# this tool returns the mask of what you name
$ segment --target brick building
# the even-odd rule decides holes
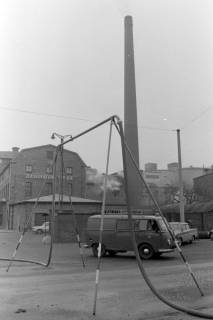
[[[39,146],[20,150],[17,148],[12,153],[8,153],[7,157],[2,162],[0,168],[0,200],[2,204],[5,203],[2,207],[3,208],[0,213],[5,218],[1,218],[3,227],[13,228],[14,214],[14,208],[13,204],[19,201],[52,194],[53,190],[53,176],[54,160],[56,149],[54,145],[49,144],[47,145]],[[63,193],[78,197],[85,197],[85,171],[86,165],[77,153],[64,149],[63,154],[63,171],[61,165],[60,152],[58,155],[58,160],[56,163],[56,193],[61,193],[61,177],[63,177]]]
[[[200,201],[204,201],[213,200],[213,172],[208,173],[199,177],[194,178],[194,189],[197,196]]]

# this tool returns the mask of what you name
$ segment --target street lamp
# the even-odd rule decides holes
[[[64,169],[63,164],[63,144],[65,139],[70,139],[73,137],[70,135],[62,135],[54,132],[53,134],[52,132],[51,139],[59,138],[60,139],[61,147],[60,145],[61,161],[61,171],[60,188],[60,193],[59,197],[60,207],[62,207],[63,199],[63,174],[64,176],[63,167]]]
[[[61,143],[63,143],[66,138],[72,138],[72,136],[70,135],[62,135],[54,132],[53,134],[52,132],[51,139],[55,139],[56,137],[60,139]]]

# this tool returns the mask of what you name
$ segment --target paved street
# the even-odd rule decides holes
[[[1,311],[2,319],[25,319],[36,320],[73,319],[79,320],[94,319],[92,313],[94,296],[96,260],[91,254],[90,249],[84,249],[87,268],[83,269],[77,244],[54,244],[52,264],[48,269],[32,264],[15,262],[7,274],[6,269],[8,262],[0,261],[0,274],[1,284],[0,289]],[[97,305],[96,318],[102,320],[113,319],[117,320],[136,319],[195,319],[172,309],[161,302],[155,297],[147,286],[140,274],[134,254],[130,253],[102,259]],[[144,262],[147,273],[155,286],[162,295],[171,301],[180,305],[193,307],[201,311],[207,311],[213,314],[212,304],[213,290],[213,241],[207,239],[197,241],[191,245],[187,245],[182,247],[184,253],[190,263],[205,296],[201,298],[199,293],[177,252],[165,255],[160,258]],[[42,244],[42,236],[34,235],[27,233],[22,244],[19,249],[16,258],[34,259],[46,262],[48,254],[48,245]],[[20,236],[12,232],[0,232],[0,257],[10,257]]]

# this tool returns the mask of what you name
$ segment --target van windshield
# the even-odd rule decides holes
[[[162,220],[164,219],[158,219],[158,223],[160,227],[160,230],[164,232],[169,230],[167,228],[167,227],[164,221]]]

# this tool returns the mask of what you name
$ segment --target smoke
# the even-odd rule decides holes
[[[104,186],[105,174],[103,174],[99,172],[95,169],[89,168],[87,168],[86,177],[86,182],[88,186],[93,186],[101,192],[103,192],[104,188]],[[121,187],[122,183],[121,179],[122,175],[120,174],[115,174],[113,175],[109,175],[107,178],[106,187],[107,191],[119,191]]]
[[[122,178],[123,180],[124,176],[124,172],[122,171],[120,171],[116,173],[117,177]]]
[[[106,185],[106,189],[112,191],[119,191],[121,186],[121,183],[118,181],[113,177],[113,179],[110,175],[107,179]],[[104,181],[103,179],[103,183],[100,188],[101,188],[102,192],[104,189]]]

